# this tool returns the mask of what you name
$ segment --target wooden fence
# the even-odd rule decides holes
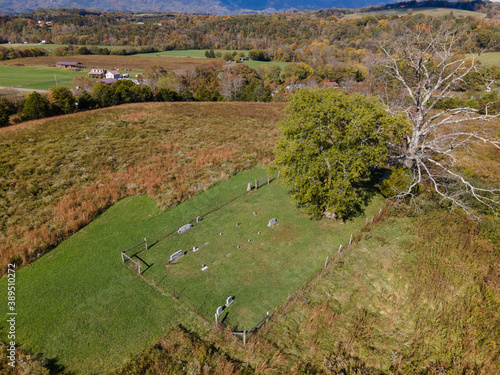
[[[232,331],[232,334],[235,335],[239,335],[243,336],[243,342],[245,346],[246,344],[246,340],[247,334],[249,334],[256,330],[265,320],[267,324],[269,321],[270,315],[268,311],[266,315],[263,319],[262,319],[253,327],[249,330],[239,331]]]

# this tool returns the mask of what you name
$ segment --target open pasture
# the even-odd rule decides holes
[[[134,55],[86,55],[62,56],[53,56],[31,57],[27,58],[2,61],[0,65],[17,66],[35,66],[54,67],[58,61],[75,61],[80,62],[87,68],[123,69],[134,70],[143,70],[152,65],[160,65],[165,68],[174,70],[208,64],[208,60],[188,57],[170,57],[154,56],[154,54],[148,54],[144,56]]]
[[[73,82],[75,77],[80,76],[85,76],[88,74],[84,72],[78,72],[67,69],[50,68],[46,67],[10,66],[4,66],[0,65],[0,86],[7,87],[40,90],[46,90],[56,85],[68,87],[72,87]]]
[[[500,52],[488,52],[486,53],[482,53],[481,55],[477,56],[477,60],[486,65],[493,65],[500,66]]]
[[[135,56],[150,56],[175,57],[187,57],[206,58],[205,53],[206,49],[189,49],[187,50],[172,50],[159,52],[145,53],[139,54]],[[231,53],[236,51],[237,53],[241,52],[245,53],[245,56],[248,56],[248,50],[214,50],[215,53],[219,52],[223,54],[227,52]]]
[[[486,13],[475,12],[471,11],[457,9],[433,7],[424,7],[420,8],[412,8],[412,15],[419,14],[423,14],[429,16],[441,17],[442,16],[449,15],[452,11],[455,17],[467,17],[484,18],[486,15]],[[407,15],[407,8],[402,8],[398,9],[393,9],[359,13],[345,15],[342,19],[353,19],[371,16],[383,15],[390,16],[396,15],[397,16],[403,16]]]

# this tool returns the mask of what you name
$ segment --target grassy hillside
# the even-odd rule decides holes
[[[452,11],[455,17],[467,17],[484,18],[486,15],[486,13],[475,12],[471,11],[457,9],[445,8],[429,8],[424,7],[420,8],[416,8],[412,9],[412,14],[423,14],[429,16],[433,16],[437,17],[449,15]],[[370,16],[376,16],[381,14],[389,16],[395,15],[398,16],[403,16],[407,15],[407,8],[402,8],[400,9],[396,9],[376,11],[351,14],[343,16],[343,19],[353,19],[365,17]]]
[[[482,63],[488,65],[495,65],[500,66],[500,52],[489,52],[487,53],[483,53],[476,59],[478,60]]]
[[[0,133],[0,242],[2,266],[10,262],[27,263],[88,223],[107,207],[128,195],[146,194],[157,199],[161,207],[172,206],[259,162],[268,162],[272,157],[271,152],[278,134],[276,123],[281,119],[283,104],[231,103],[141,103],[65,116],[54,119],[39,120],[4,129]]]
[[[50,253],[17,272],[16,281],[19,292],[16,302],[20,307],[17,319],[17,340],[25,350],[58,359],[69,370],[79,373],[101,372],[119,366],[128,353],[136,353],[150,345],[162,335],[165,329],[178,324],[203,330],[213,325],[213,313],[231,295],[236,299],[221,318],[227,326],[249,329],[268,311],[272,312],[322,267],[326,257],[335,254],[339,244],[348,242],[349,236],[364,225],[365,217],[344,224],[329,220],[314,221],[291,204],[285,187],[275,182],[246,194],[247,182],[266,175],[263,169],[243,172],[207,191],[167,211],[158,210],[155,200],[145,197],[129,197],[119,202]],[[121,262],[120,253],[145,238],[149,239],[149,248],[138,247],[127,254],[143,261],[142,278]],[[165,239],[165,226],[175,228],[192,220],[201,211],[207,213],[201,223],[182,235],[171,234]],[[170,255],[181,247],[188,253],[174,265],[165,267]],[[373,215],[381,202],[376,198],[367,210],[367,215]],[[265,226],[271,217],[278,217],[278,224],[272,228]],[[196,244],[201,248],[195,253],[189,250]],[[208,264],[208,270],[200,271],[201,263]],[[3,278],[0,283],[5,290],[7,279]],[[4,340],[6,326],[0,322]],[[218,210],[214,211],[214,202],[219,202]]]
[[[213,332],[202,338],[185,330],[173,329],[153,347],[130,359],[129,363],[114,374],[187,374],[194,369],[213,368],[225,374],[435,374],[492,374],[500,372],[500,335],[496,329],[500,321],[500,242],[498,224],[477,224],[460,215],[451,215],[448,211],[433,207],[421,216],[408,216],[406,211],[386,213],[362,230],[353,244],[312,280],[291,297],[273,316],[270,324],[266,325],[243,346],[241,341],[224,332]]]

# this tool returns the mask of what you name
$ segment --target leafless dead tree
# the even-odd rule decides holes
[[[404,93],[405,101],[397,100],[397,107],[405,112],[412,127],[403,145],[391,145],[394,161],[409,169],[411,176],[411,182],[404,191],[398,193],[397,198],[409,197],[417,199],[413,192],[418,184],[428,183],[443,201],[450,201],[453,207],[459,207],[475,218],[479,217],[471,202],[479,202],[496,213],[499,207],[500,189],[477,186],[457,169],[457,151],[465,149],[472,153],[474,145],[492,146],[500,149],[500,140],[494,137],[492,130],[492,121],[496,116],[488,112],[488,105],[483,115],[476,109],[467,107],[439,110],[435,108],[436,104],[452,95],[454,89],[470,74],[477,71],[475,57],[465,54],[467,31],[459,31],[444,22],[438,26],[418,25],[411,28],[405,27],[391,35],[378,45],[383,56],[381,64],[385,69],[386,77],[395,83],[399,94]]]

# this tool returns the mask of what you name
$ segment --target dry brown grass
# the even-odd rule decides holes
[[[167,69],[176,70],[205,65],[207,65],[210,61],[204,58],[188,57],[141,56],[130,55],[126,56],[114,55],[77,55],[75,56],[50,56],[34,57],[1,61],[0,65],[15,66],[21,66],[54,67],[58,61],[77,61],[82,63],[85,67],[90,68],[122,69],[137,70],[142,70],[151,65],[159,65]]]
[[[146,194],[157,199],[162,208],[172,206],[257,163],[268,163],[272,158],[272,150],[278,135],[276,124],[282,117],[283,104],[232,103],[151,103],[147,104],[131,104],[118,107],[29,122],[0,133],[0,182],[1,190],[0,205],[5,208],[0,220],[1,265],[11,262],[28,263],[88,223],[107,207],[127,195]]]

